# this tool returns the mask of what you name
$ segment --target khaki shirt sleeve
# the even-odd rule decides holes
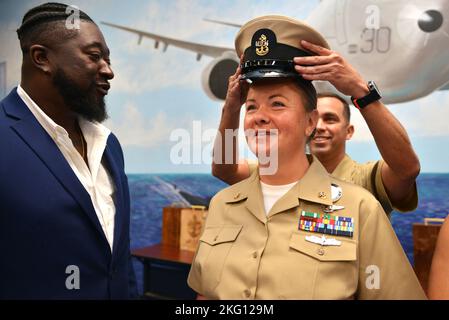
[[[188,276],[187,283],[194,291],[203,296],[206,296],[203,288],[201,272],[202,272],[201,268],[199,263],[196,263],[198,256],[202,254],[200,251],[201,244],[201,240],[208,224],[209,218],[214,215],[215,210],[219,207],[217,199],[217,194],[211,200],[209,205],[208,212],[206,219],[203,226],[202,232],[194,257],[192,261],[191,268]]]
[[[366,189],[372,193],[381,204],[385,212],[390,215],[393,209],[403,212],[407,212],[415,210],[418,204],[418,196],[416,183],[414,184],[413,193],[408,196],[407,199],[399,203],[392,204],[389,198],[382,180],[381,171],[384,164],[384,160],[378,160],[380,161],[360,164],[358,169],[359,183]]]
[[[389,221],[378,202],[367,199],[362,202],[361,207],[362,216],[360,221],[361,225],[359,241],[359,286],[357,294],[358,299],[386,299],[390,300],[401,299],[407,300],[426,299],[426,297],[415,274]]]
[[[384,162],[382,160],[375,162],[369,162],[361,164],[357,164],[356,170],[354,171],[353,182],[363,187],[371,193],[380,203],[385,212],[389,218],[392,211],[393,211],[393,207],[384,187],[383,182],[381,176],[381,169]]]
[[[198,250],[197,248],[194,258],[192,262],[191,268],[188,276],[187,283],[189,286],[191,288],[196,292],[201,295],[204,295],[203,292],[201,280],[201,271],[195,263],[196,257],[197,259]]]
[[[418,204],[418,196],[416,182],[414,184],[413,191],[403,202],[399,203],[392,204],[385,189],[382,179],[381,175],[382,167],[385,163],[384,160],[380,160],[378,163],[377,169],[375,173],[375,177],[374,182],[375,189],[379,198],[379,201],[384,208],[384,205],[388,206],[398,211],[402,212],[406,212],[413,211],[417,208]]]

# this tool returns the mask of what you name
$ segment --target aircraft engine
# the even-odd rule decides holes
[[[209,64],[204,70],[202,74],[202,83],[203,89],[210,98],[214,100],[225,100],[226,95],[228,86],[228,80],[230,76],[234,74],[237,67],[239,63],[239,60],[234,52],[228,51],[230,52],[225,52],[219,57],[212,60]]]

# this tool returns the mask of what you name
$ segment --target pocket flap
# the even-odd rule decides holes
[[[304,237],[314,235],[320,237],[322,234],[314,233],[298,232],[294,232],[291,237],[289,246],[293,249],[312,257],[321,261],[352,261],[356,260],[356,252],[357,248],[355,240],[338,238],[330,235],[326,235],[327,238],[335,238],[339,241],[341,241],[341,245],[337,246],[322,246],[322,245],[307,241]]]
[[[242,225],[226,225],[223,226],[206,227],[200,239],[200,240],[210,245],[214,245],[227,242],[232,242],[236,239],[242,228]]]

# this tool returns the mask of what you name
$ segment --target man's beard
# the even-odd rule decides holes
[[[67,106],[75,113],[90,121],[102,122],[108,118],[105,105],[104,96],[98,95],[97,90],[96,83],[93,81],[91,85],[85,90],[82,89],[73,81],[60,69],[58,69],[53,78],[53,83],[58,90]]]

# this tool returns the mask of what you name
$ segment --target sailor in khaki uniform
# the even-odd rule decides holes
[[[304,177],[273,206],[267,217],[264,211],[262,195],[257,171],[249,178],[218,193],[212,200],[206,223],[188,280],[189,285],[198,293],[212,299],[425,299],[424,293],[381,206],[366,189],[332,178],[315,158]],[[323,223],[326,216],[329,223]]]
[[[265,16],[253,20],[244,25],[237,36],[236,42],[237,54],[244,53],[241,79],[251,82],[246,99],[245,130],[254,130],[247,138],[249,147],[259,156],[262,149],[271,155],[277,150],[278,169],[273,173],[267,173],[262,165],[248,178],[218,193],[211,201],[208,215],[187,283],[199,294],[212,299],[425,299],[424,293],[381,206],[367,190],[330,176],[317,159],[304,153],[306,142],[312,134],[317,122],[316,93],[312,85],[292,71],[290,57],[307,54],[297,43],[298,38],[304,38],[327,47],[325,40],[314,30],[299,21],[280,16]],[[238,82],[229,87],[227,99],[237,98],[234,94],[243,83]],[[263,138],[270,139],[268,144],[261,142]]]

